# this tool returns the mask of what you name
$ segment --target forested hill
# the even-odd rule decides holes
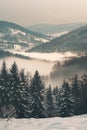
[[[64,52],[68,51],[81,52],[86,52],[87,50],[87,26],[84,26],[80,27],[80,28],[73,31],[58,38],[57,38],[46,44],[43,44],[34,48],[29,51],[34,52]]]
[[[16,62],[14,62],[9,70],[7,69],[6,64],[4,61],[0,70],[0,118],[8,118],[8,120],[13,117],[18,119],[19,118],[39,118],[58,117],[67,117],[75,115],[86,114],[87,114],[87,74],[85,74],[80,77],[79,78],[76,74],[72,79],[71,82],[68,82],[64,80],[63,83],[60,88],[56,87],[52,89],[51,85],[47,88],[46,89],[44,84],[38,71],[37,70],[31,79],[29,74],[25,74],[24,70],[23,68],[20,72],[17,66]]]
[[[14,23],[9,22],[5,21],[0,21],[0,49],[13,49],[21,51],[24,50],[29,49],[36,46],[44,43],[48,41],[49,41],[48,38],[48,36],[46,36],[40,33],[34,32],[23,27]]]
[[[58,62],[53,66],[52,71],[50,74],[51,81],[52,79],[54,83],[55,82],[62,81],[60,80],[65,78],[68,79],[70,77],[72,77],[76,74],[81,75],[86,72],[87,72],[87,55],[84,56],[72,58],[68,59],[70,60],[65,60],[62,64]]]
[[[74,30],[84,25],[85,24],[76,23],[72,23],[70,24],[58,24],[60,25],[52,24],[38,24],[32,25],[27,27],[27,29],[29,29],[35,32],[39,32],[43,34],[49,34],[49,35],[62,32],[68,31],[69,32]]]
[[[3,32],[3,29],[8,28],[12,28],[18,30],[22,31],[20,32],[26,32],[24,33],[30,34],[34,36],[38,35],[37,36],[37,37],[46,38],[46,36],[40,33],[35,32],[25,28],[25,27],[22,26],[15,23],[10,22],[6,21],[0,21],[0,32],[2,30]]]

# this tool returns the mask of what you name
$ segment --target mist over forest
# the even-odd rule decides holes
[[[60,28],[60,32],[56,28],[52,31],[55,33],[50,35],[46,34],[43,34],[29,30],[19,25],[13,23],[1,21],[0,24],[1,25],[0,30],[0,87],[0,96],[1,94],[0,101],[0,117],[3,118],[38,118],[63,117],[69,117],[69,116],[85,114],[87,113],[86,106],[87,101],[85,101],[87,89],[86,85],[87,83],[87,55],[86,50],[87,46],[86,44],[87,26],[78,24],[78,26],[69,25],[57,26]],[[66,34],[65,30],[69,31]]]

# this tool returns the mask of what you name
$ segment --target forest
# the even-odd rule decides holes
[[[80,76],[76,74],[75,75],[74,77],[70,77],[69,80],[63,79],[62,84],[61,86],[57,86],[53,87],[51,85],[47,86],[43,82],[41,77],[38,71],[37,70],[33,76],[32,76],[27,73],[25,73],[23,69],[19,70],[15,61],[11,66],[10,69],[7,69],[5,61],[4,61],[1,67],[0,72],[0,118],[25,118],[39,118],[58,117],[68,117],[76,115],[87,114],[87,75],[86,73],[81,76]]]

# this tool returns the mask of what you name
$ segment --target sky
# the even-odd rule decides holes
[[[78,22],[82,23],[87,23],[87,0],[0,0],[0,20],[4,20],[17,23],[18,24],[25,26],[29,26],[29,25],[45,23],[50,24],[60,24],[73,23]]]

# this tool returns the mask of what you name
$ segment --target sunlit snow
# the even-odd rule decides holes
[[[50,41],[42,38],[35,38],[35,40],[40,41],[44,43],[46,43]]]
[[[48,34],[48,36],[52,36],[54,38],[59,37],[70,32],[66,31],[65,31],[63,32],[58,33]]]
[[[14,35],[20,33],[23,35],[26,35],[26,33],[16,29],[11,29],[13,28],[10,29],[12,34]]]

